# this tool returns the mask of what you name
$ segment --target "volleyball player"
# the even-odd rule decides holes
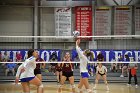
[[[72,88],[72,92],[75,93],[75,87],[74,80],[73,71],[73,67],[71,63],[62,63],[62,76],[60,84],[61,84],[59,87],[58,93],[59,92],[63,91],[62,90],[62,87],[64,84],[67,78],[68,78]],[[64,57],[63,61],[66,62],[71,62],[70,54],[71,53],[67,52]]]
[[[45,68],[45,63],[36,63],[36,67],[34,71],[35,76],[37,76],[40,80],[41,82],[42,80],[41,68]],[[36,62],[43,62],[44,61],[40,56],[39,58],[39,54],[36,60]]]
[[[109,90],[108,84],[107,81],[107,68],[106,67],[101,64],[103,63],[99,63],[97,67],[96,74],[95,84],[94,89],[96,89],[96,87],[101,76],[103,78],[104,82],[106,85],[106,89]]]
[[[62,75],[62,70],[61,63],[58,63],[55,67],[56,71],[57,81],[57,83],[60,83]]]
[[[91,89],[90,89],[88,80],[89,76],[88,70],[87,69],[87,65],[89,61],[86,56],[87,56],[87,55],[86,51],[82,52],[79,46],[80,44],[80,39],[77,39],[76,44],[76,50],[79,56],[80,62],[80,72],[81,76],[80,81],[78,87],[80,93],[82,93],[82,87],[85,86],[87,93],[92,93]]]
[[[30,93],[30,89],[29,85],[32,84],[37,86],[37,93],[43,93],[43,85],[41,81],[34,75],[34,70],[36,67],[36,62],[35,61],[38,56],[38,55],[37,51],[36,51],[32,49],[28,51],[28,59],[24,60],[26,61],[20,65],[17,71],[16,76],[15,83],[17,84],[19,82],[19,78],[20,79],[23,90],[24,93]]]

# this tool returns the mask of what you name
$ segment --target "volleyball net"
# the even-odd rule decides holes
[[[77,59],[78,55],[75,49],[75,37],[73,36],[0,36],[0,63],[20,63],[24,62],[27,57],[27,51],[30,49],[35,49],[38,51],[39,55],[44,61],[42,62],[37,62],[40,63],[66,63],[62,61],[61,61],[63,58],[66,52],[69,52],[71,56],[72,61],[67,63],[80,63],[79,59],[78,58]],[[102,36],[79,36],[76,38],[81,38],[81,42],[80,46],[83,51],[86,49],[89,49],[93,55],[93,59],[90,58],[90,56],[88,57],[90,61],[89,63],[140,63],[140,35],[106,35]],[[57,57],[57,61],[50,62],[51,57],[52,59],[53,53],[55,53]],[[102,53],[104,60],[105,61],[98,61],[98,56],[100,52]],[[126,60],[126,55],[128,55],[129,59]],[[6,53],[6,57],[5,55]]]

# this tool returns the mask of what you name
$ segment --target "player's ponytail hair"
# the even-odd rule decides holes
[[[35,50],[34,49],[30,49],[28,52],[28,57],[29,59],[32,55],[33,57],[33,53]]]
[[[94,59],[94,54],[91,52],[90,51],[91,55],[90,56],[92,62]]]

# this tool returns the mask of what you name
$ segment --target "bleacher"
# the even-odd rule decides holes
[[[108,75],[107,73],[108,78],[107,76],[108,82],[113,83],[127,83],[128,81],[128,77],[124,76],[126,77],[120,77],[121,73],[121,70],[118,70],[118,72],[111,72],[110,69],[110,64],[106,64],[106,66],[108,70]],[[15,76],[12,76],[11,72],[10,74],[9,72],[8,76],[5,76],[5,71],[2,65],[0,63],[0,82],[10,82],[8,81],[13,82],[15,78]],[[56,75],[55,77],[54,73],[50,72],[45,71],[47,70],[42,70],[43,80],[45,82],[56,82]],[[74,72],[75,82],[78,82],[80,78],[80,76],[79,69],[74,69]],[[137,70],[137,74],[138,82],[140,82],[140,64],[138,64],[139,68],[139,70]],[[89,79],[90,82],[94,82],[95,80],[95,73],[92,77],[91,75]],[[133,78],[132,77],[132,82],[134,82]],[[99,81],[102,82],[102,81],[103,80]]]

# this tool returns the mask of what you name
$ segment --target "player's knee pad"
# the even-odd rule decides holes
[[[58,84],[58,88],[62,88],[63,86],[61,83],[59,86]]]
[[[42,83],[40,86],[39,84],[39,88],[43,88],[44,87]]]
[[[71,84],[71,88],[75,88],[76,87],[75,84]]]
[[[85,90],[88,92],[86,93],[92,92],[92,90],[90,89]]]
[[[105,81],[103,82],[106,84],[109,82]]]

